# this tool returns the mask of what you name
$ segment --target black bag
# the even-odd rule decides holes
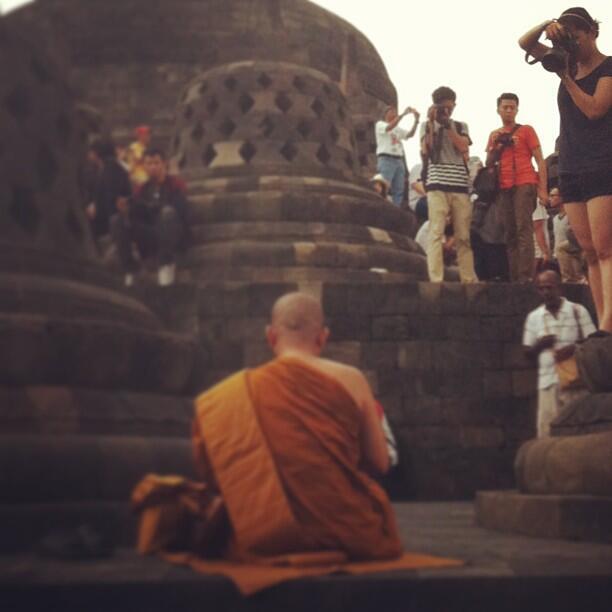
[[[478,199],[482,202],[490,204],[495,200],[499,190],[499,178],[498,165],[495,164],[491,166],[485,166],[478,171],[473,183],[473,191],[478,195]]]
[[[490,204],[495,200],[499,191],[499,162],[502,153],[505,148],[512,145],[511,139],[514,134],[521,126],[521,124],[516,124],[512,131],[508,133],[508,140],[509,144],[504,144],[496,153],[492,164],[484,167],[479,170],[473,182],[472,188],[480,200]]]

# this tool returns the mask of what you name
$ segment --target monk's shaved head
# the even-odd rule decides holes
[[[324,326],[324,318],[322,309],[319,301],[310,295],[298,292],[294,292],[285,295],[277,300],[272,309],[271,324],[280,335],[287,335],[297,337],[305,341],[311,341],[320,333]]]

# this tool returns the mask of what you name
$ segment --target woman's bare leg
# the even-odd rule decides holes
[[[587,202],[587,209],[592,243],[599,263],[601,296],[602,304],[600,312],[598,307],[599,328],[612,333],[612,195],[597,196]]]
[[[600,326],[603,316],[604,306],[602,288],[602,281],[600,265],[598,257],[593,241],[589,216],[587,205],[581,202],[564,203],[564,205],[571,227],[584,253],[588,268],[588,278]]]

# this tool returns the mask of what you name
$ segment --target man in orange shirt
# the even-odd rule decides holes
[[[518,111],[519,101],[517,94],[503,93],[497,100],[497,111],[504,125],[490,134],[487,146],[487,166],[500,154],[499,169],[500,204],[504,215],[505,235],[511,281],[530,282],[534,272],[534,231],[532,219],[538,198],[543,204],[547,201],[547,179],[546,166],[536,132],[530,125],[520,125],[515,122]],[[537,173],[532,164],[532,158],[536,161]]]

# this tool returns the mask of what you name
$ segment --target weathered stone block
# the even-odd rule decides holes
[[[325,357],[358,367],[361,367],[363,363],[362,356],[362,345],[358,342],[334,342],[327,344],[324,355]]]
[[[460,428],[459,435],[461,446],[465,448],[500,448],[504,445],[505,437],[504,430],[500,427],[465,426]]]
[[[510,373],[506,371],[484,371],[482,380],[483,384],[483,394],[484,398],[488,399],[505,398],[512,394],[512,378]]]
[[[328,323],[330,330],[330,336],[332,340],[346,340],[369,341],[371,338],[371,323],[370,318],[366,315],[349,315],[347,316],[335,316],[328,318]]]
[[[363,353],[363,363],[365,367],[372,367],[377,369],[384,368],[389,368],[396,369],[398,366],[398,352],[399,354],[398,344],[394,342],[372,342],[367,345],[366,349]]]
[[[372,320],[372,338],[375,340],[393,340],[398,341],[412,338],[414,335],[415,322],[410,316],[388,316],[374,317]]]
[[[441,299],[442,287],[440,283],[420,282],[418,284],[420,303],[420,311],[424,314],[438,314],[442,312]]]
[[[516,370],[511,372],[512,382],[512,396],[519,398],[526,398],[531,397],[537,394],[537,370],[533,369],[528,370]]]
[[[454,340],[475,341],[480,339],[480,321],[477,317],[473,316],[456,316],[449,320],[448,325],[448,336],[450,340]]]
[[[428,342],[420,340],[413,340],[415,341],[401,342],[398,345],[398,364],[400,369],[413,370],[424,370],[433,367],[433,357],[432,344]]]

